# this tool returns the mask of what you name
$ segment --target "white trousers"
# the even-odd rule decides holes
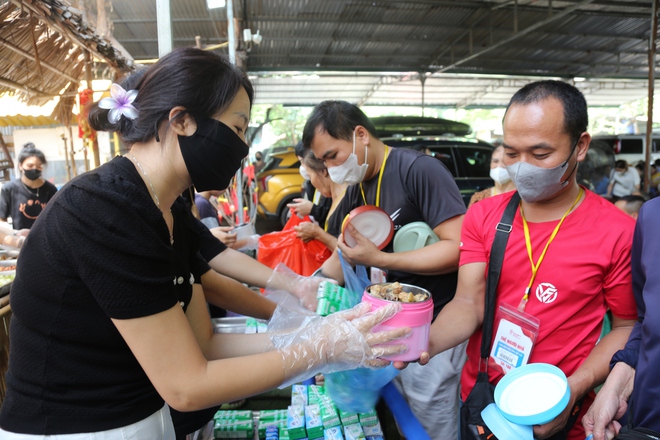
[[[168,406],[166,405],[161,409],[150,416],[133,424],[109,430],[96,432],[75,434],[41,435],[21,434],[8,432],[0,429],[0,440],[174,440],[175,436],[174,429]]]
[[[458,439],[458,422],[460,377],[463,366],[466,360],[466,342],[452,349],[447,350],[433,357],[427,365],[421,366],[416,363],[411,363],[394,379],[394,383],[431,439],[438,440],[451,440]]]

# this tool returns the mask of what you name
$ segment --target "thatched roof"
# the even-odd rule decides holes
[[[101,59],[118,75],[131,69],[131,61],[127,60],[111,43],[100,37],[84,22],[81,13],[65,1],[55,0],[12,0],[0,6],[0,94],[4,92],[15,93],[30,105],[42,105],[53,97],[66,93],[74,96],[79,82],[85,78],[85,52],[91,53],[91,59]]]

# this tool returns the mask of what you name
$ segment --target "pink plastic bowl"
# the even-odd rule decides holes
[[[413,361],[419,359],[421,353],[428,350],[429,335],[430,327],[433,315],[433,302],[431,294],[426,290],[422,288],[402,283],[405,292],[412,292],[413,294],[422,293],[428,294],[428,299],[424,301],[411,303],[401,302],[403,309],[390,319],[376,326],[372,330],[373,332],[390,330],[402,327],[410,327],[412,331],[411,335],[406,339],[392,341],[382,345],[393,345],[406,344],[409,348],[407,352],[389,357],[384,357],[384,359],[392,361]],[[372,296],[369,292],[372,285],[367,287],[361,301],[371,303],[371,312],[389,303],[394,302]]]

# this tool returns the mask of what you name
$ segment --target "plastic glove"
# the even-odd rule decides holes
[[[319,284],[323,281],[329,281],[335,283],[337,281],[321,277],[305,277],[297,274],[283,264],[278,264],[266,284],[266,295],[273,291],[280,290],[284,290],[294,295],[299,301],[302,306],[308,310],[315,311],[317,306],[317,293]]]
[[[411,328],[400,328],[383,332],[371,333],[373,327],[390,318],[401,309],[401,304],[393,303],[369,313],[370,305],[366,303],[361,303],[353,308],[324,317],[309,315],[297,330],[287,333],[279,333],[271,334],[271,341],[281,354],[286,378],[280,389],[313,376],[321,372],[326,373],[354,369],[359,367],[380,368],[387,366],[390,362],[379,358],[405,352],[409,348],[404,344],[387,346],[377,345],[408,336],[411,332]]]
[[[254,234],[250,236],[249,236],[238,250],[239,251],[250,250],[254,250],[258,249],[260,235],[258,234]]]

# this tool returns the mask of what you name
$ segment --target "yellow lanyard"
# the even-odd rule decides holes
[[[521,203],[520,208],[523,224],[526,247],[529,259],[531,264],[532,274],[524,295],[519,305],[518,310],[523,312],[528,301],[530,292],[540,266],[543,261],[550,244],[556,236],[563,222],[569,213],[572,211],[579,201],[583,193],[582,187],[581,186],[577,197],[571,206],[562,217],[548,240],[538,260],[535,265],[533,260],[532,247],[528,224],[525,218]]]
[[[386,146],[385,156],[381,165],[377,185],[375,205],[377,207],[379,207],[380,197],[380,191],[383,173],[388,156],[389,152],[389,148],[390,147]],[[360,184],[360,188],[364,204],[367,205],[367,203],[364,191],[362,181]]]

